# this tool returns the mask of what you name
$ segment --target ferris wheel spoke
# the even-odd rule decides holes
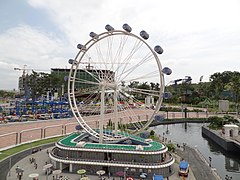
[[[75,92],[75,96],[81,96],[86,95],[90,93],[91,93],[92,96],[98,92],[99,90],[98,86],[97,88],[89,88],[81,89]],[[89,97],[88,95],[87,98]]]
[[[90,72],[89,70],[85,69],[82,70],[85,72],[97,82],[100,82],[99,77],[99,72],[94,71]],[[95,73],[94,74],[94,72],[95,72]]]
[[[131,74],[138,69],[140,68],[138,67],[143,67],[148,62],[151,60],[152,60],[153,56],[149,54],[144,57],[146,58],[144,58],[137,63],[133,66],[132,66],[127,69],[126,69],[123,71],[122,72],[118,78],[119,79],[125,79]]]
[[[158,94],[159,92],[159,91],[148,89],[134,88],[130,88],[129,87],[130,91],[143,92],[147,92],[153,94]]]
[[[109,70],[115,73],[113,73],[109,76],[107,76],[111,78],[109,79],[113,79],[115,75],[116,78],[116,74],[118,70],[122,65],[123,67],[124,62],[121,61],[123,53],[123,50],[127,41],[128,37],[121,37],[120,41],[117,43],[119,43],[118,47],[116,51],[113,51],[112,45],[113,45],[114,40],[113,36],[112,38],[108,38],[111,40],[108,40],[108,46],[109,44],[108,53],[110,58],[109,61],[110,67],[107,68],[111,69]],[[108,64],[107,62],[106,64]]]
[[[104,58],[101,50],[100,43],[97,43],[95,47],[95,48],[97,55],[97,60],[103,63],[104,63]]]
[[[142,80],[146,81],[151,79],[154,78],[158,77],[159,75],[158,71],[156,70],[157,71],[152,71],[146,74],[141,74],[141,76],[135,77],[131,77],[131,79],[123,79],[120,81],[124,81],[126,83],[134,82],[135,81],[141,80],[144,81]]]
[[[90,62],[96,66],[96,67],[91,68],[93,69],[85,70],[87,72],[99,82],[103,80],[104,79],[108,81],[112,80],[110,79],[113,78],[111,74],[112,74],[111,70],[108,70],[105,66],[102,70],[102,68],[99,68],[97,69],[98,66],[95,65],[100,64],[106,64],[108,63],[97,61],[99,62]]]
[[[123,54],[123,50],[128,39],[128,36],[122,36],[119,43],[115,56],[115,57],[113,62],[119,62],[124,63],[120,61],[122,58]],[[120,65],[121,67],[121,64]]]
[[[97,82],[90,81],[82,79],[77,79],[76,78],[75,83],[87,84],[92,85],[99,85],[99,83]]]
[[[142,89],[137,89],[139,90],[135,89],[131,89],[131,92],[136,93],[138,93],[144,95],[158,97],[159,95],[160,94],[147,92],[146,91]]]
[[[107,42],[107,62],[111,62],[111,65],[110,70],[113,70],[114,61],[113,58],[113,39],[114,41],[113,37],[110,37]]]
[[[135,44],[129,53],[125,58],[123,61],[123,63],[124,63],[122,68],[121,69],[121,73],[119,74],[123,74],[123,73],[126,69],[128,66],[129,63],[130,65],[130,62],[132,59],[134,55],[137,51],[143,44],[141,41],[137,40],[136,40]]]
[[[73,64],[69,75],[70,79],[68,84],[69,88],[68,92],[72,111],[74,112],[78,121],[83,128],[102,143],[113,138],[116,142],[119,137],[109,136],[105,134],[108,130],[118,134],[118,127],[128,127],[125,125],[120,125],[126,123],[130,124],[134,131],[142,131],[148,126],[157,110],[151,109],[151,105],[145,105],[143,101],[150,96],[158,100],[156,107],[159,107],[162,100],[163,85],[162,87],[163,76],[161,70],[161,65],[158,58],[152,48],[146,42],[142,34],[140,38],[128,31],[114,30],[113,30],[96,35],[84,45],[77,47],[84,47],[84,49],[81,48],[75,59],[77,62]],[[110,118],[113,122],[113,126],[107,130],[105,127]],[[123,131],[121,135],[125,134]]]

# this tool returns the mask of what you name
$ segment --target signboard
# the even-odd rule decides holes
[[[219,100],[219,111],[222,112],[228,112],[229,110],[229,101],[227,100]]]

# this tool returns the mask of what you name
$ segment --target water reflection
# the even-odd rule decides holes
[[[223,179],[225,179],[226,175],[230,176],[234,179],[240,179],[240,157],[239,155],[235,153],[231,153],[227,152],[208,138],[202,136],[201,127],[204,124],[190,123],[186,123],[188,124],[183,123],[183,124],[162,125],[155,127],[150,128],[154,129],[156,133],[157,133],[165,138],[174,142],[177,144],[183,145],[183,143],[185,143],[189,146],[193,148],[197,147],[197,148],[204,157],[208,163],[209,161],[209,157],[211,157],[211,164],[213,168],[216,168],[217,172],[221,177]]]
[[[226,171],[240,172],[240,164],[238,162],[231,158],[226,157],[225,160],[225,168],[228,170]]]

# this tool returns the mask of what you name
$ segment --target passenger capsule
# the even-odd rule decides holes
[[[78,43],[77,48],[81,50],[84,46],[85,45],[79,44]]]
[[[124,24],[122,27],[125,31],[130,32],[132,31],[132,29],[128,24]]]
[[[64,76],[64,80],[65,82],[68,81],[69,76],[68,78],[68,76]]]
[[[108,31],[113,31],[115,29],[113,27],[108,24],[105,26],[105,29]]]
[[[162,54],[163,53],[163,49],[158,45],[157,46],[156,45],[154,49],[155,51],[156,52],[159,54]]]
[[[89,37],[96,38],[97,36],[97,34],[93,32],[92,31],[89,35],[91,36]]]
[[[69,64],[76,64],[76,61],[72,59],[69,59],[68,63],[69,61]]]
[[[75,128],[78,132],[79,131],[83,128],[79,125],[76,125]]]
[[[149,38],[149,34],[145,31],[143,29],[140,33],[140,35],[143,39],[147,40]]]
[[[165,66],[162,70],[163,73],[167,75],[169,75],[173,72],[172,71],[170,68],[166,67]]]
[[[171,92],[164,92],[163,94],[163,98],[166,99],[170,99],[172,96]]]

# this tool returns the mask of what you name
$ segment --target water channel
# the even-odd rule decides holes
[[[159,125],[159,126],[154,127],[150,128],[152,129],[158,134],[159,134],[162,138],[164,134],[164,137],[173,142],[182,145],[185,143],[189,146],[193,148],[197,148],[199,152],[203,155],[207,162],[209,162],[209,157],[212,159],[211,162],[212,167],[215,168],[219,176],[223,179],[225,179],[226,175],[230,176],[234,180],[239,180],[240,178],[240,155],[238,154],[226,152],[219,146],[210,140],[203,137],[202,135],[201,128],[204,124],[193,123],[189,123],[187,124],[187,128],[186,130],[184,124]],[[167,132],[167,129],[169,133],[165,133]]]

